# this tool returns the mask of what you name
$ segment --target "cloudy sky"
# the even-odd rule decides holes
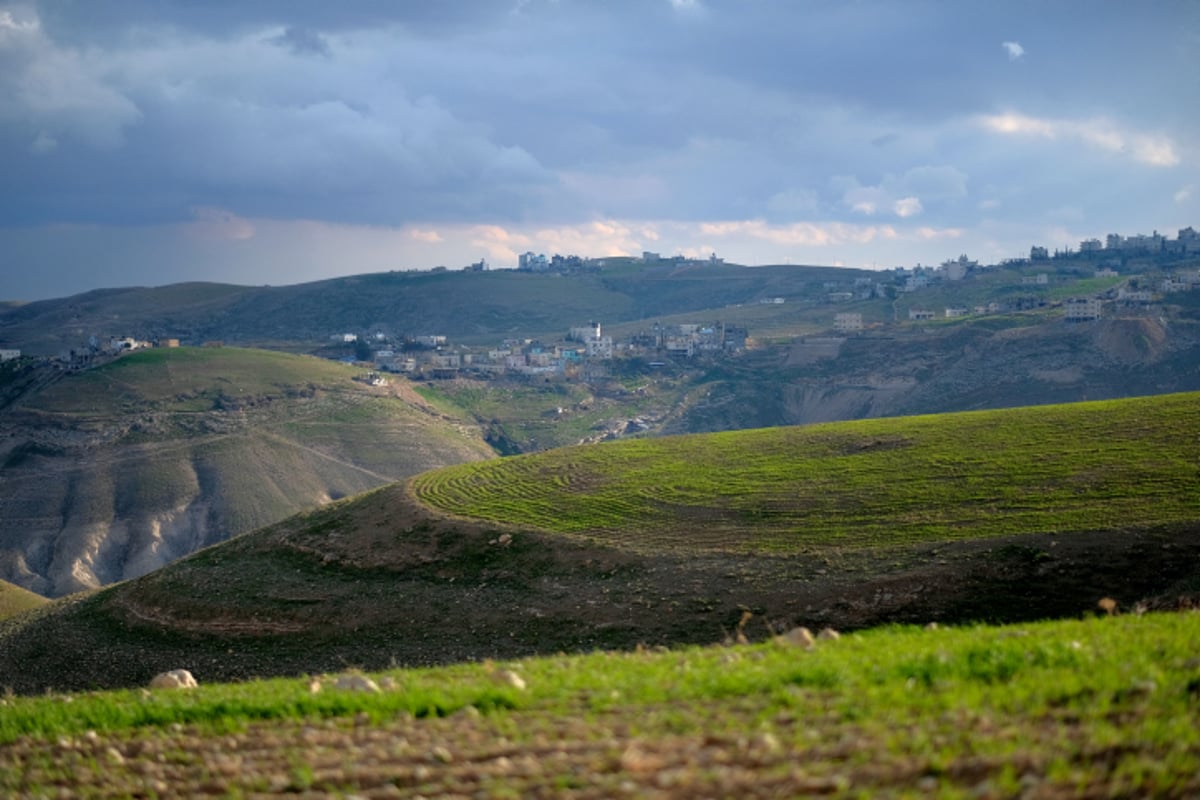
[[[1200,226],[1200,3],[1192,2],[819,0],[0,0],[0,300],[63,296],[101,286],[154,285],[187,280],[282,284],[360,272],[464,265],[483,257],[493,266],[515,265],[518,253],[719,255],[744,264],[797,263],[884,267],[942,261],[962,253],[989,262],[1026,253],[1030,245],[1077,246],[1079,239]]]

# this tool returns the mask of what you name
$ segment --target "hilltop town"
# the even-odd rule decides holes
[[[985,265],[964,254],[935,266],[919,265],[872,271],[828,268],[740,267],[715,255],[700,260],[645,251],[640,257],[594,259],[571,255],[523,253],[514,271],[491,270],[484,259],[463,268],[461,282],[478,275],[524,274],[539,280],[559,278],[571,286],[617,274],[657,276],[651,286],[687,281],[713,284],[699,304],[704,312],[664,314],[655,318],[606,320],[597,312],[553,332],[541,327],[488,340],[484,335],[465,336],[473,320],[459,316],[446,329],[420,330],[404,318],[378,319],[363,327],[330,331],[314,338],[309,320],[294,318],[295,329],[281,333],[287,348],[367,367],[379,373],[398,373],[426,381],[452,378],[593,381],[610,377],[616,360],[646,370],[735,359],[756,348],[798,340],[835,342],[844,337],[894,335],[978,318],[1029,315],[1071,323],[1095,322],[1107,316],[1149,314],[1172,298],[1200,290],[1200,234],[1188,226],[1171,239],[1158,233],[1082,240],[1076,250],[1031,246],[1029,256]],[[81,340],[37,362],[69,371],[84,369],[138,348],[249,343],[226,314],[226,322],[210,321],[202,338],[159,334],[149,330],[92,331]],[[722,297],[722,281],[732,274],[754,277],[770,270],[822,270],[821,279],[767,282],[731,302]],[[20,348],[0,348],[0,362],[21,358]],[[453,271],[439,267],[425,274],[432,279]],[[157,331],[170,330],[170,322],[158,321]],[[351,290],[358,278],[340,279]]]
[[[1095,239],[1081,241],[1078,251],[1031,247],[1030,256],[985,266],[963,254],[936,266],[897,267],[874,276],[822,281],[818,291],[802,297],[764,296],[757,301],[764,305],[800,304],[810,315],[814,308],[828,308],[826,330],[835,336],[877,333],[918,323],[1039,311],[1052,312],[1068,323],[1100,320],[1107,313],[1139,313],[1177,293],[1200,290],[1200,234],[1187,226],[1172,240],[1157,233],[1126,237],[1111,233],[1104,244]],[[669,324],[653,323],[620,339],[604,333],[600,321],[572,327],[557,341],[510,337],[491,347],[472,347],[456,343],[445,333],[395,337],[383,331],[333,333],[333,347],[353,348],[354,353],[334,357],[373,364],[377,369],[427,378],[536,376],[586,380],[608,375],[604,363],[616,358],[639,358],[653,368],[682,361],[719,359],[744,353],[752,333],[746,326],[711,319]],[[567,274],[603,269],[613,260],[527,253],[520,255],[518,272]],[[644,252],[637,262],[650,266],[669,264],[682,271],[725,264],[716,254],[701,260]],[[958,302],[935,307],[928,299],[958,299],[954,291],[972,285],[989,287],[998,298],[970,305]],[[873,300],[887,300],[894,312],[891,319],[880,319],[869,311],[839,311],[839,307]],[[465,268],[470,271],[487,270],[482,260]]]

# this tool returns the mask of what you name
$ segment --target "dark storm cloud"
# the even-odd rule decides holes
[[[803,222],[803,234],[748,225],[716,226],[779,242],[845,240],[846,225],[867,225],[862,240],[893,224],[933,242],[1003,225],[1053,226],[1065,236],[1117,228],[1124,198],[1137,197],[1145,218],[1187,224],[1200,196],[1197,83],[1184,77],[1200,74],[1200,5],[1174,0],[1137,8],[1116,2],[895,3],[878,0],[462,0],[458,2],[283,0],[0,0],[0,228],[68,223],[111,225],[191,224],[197,209],[221,209],[242,218],[382,226],[420,225],[419,242],[437,242],[436,225],[501,225],[480,239],[504,254],[531,242],[503,226],[554,230],[619,219],[621,247],[637,247],[638,220]]]
[[[38,11],[49,33],[58,40],[76,42],[123,39],[134,29],[169,27],[215,37],[222,37],[265,26],[294,26],[310,30],[336,31],[397,24],[427,33],[446,33],[475,26],[504,16],[512,7],[511,3],[494,0],[455,0],[451,2],[430,2],[426,0],[354,0],[350,2],[329,2],[325,0],[102,0],[46,0],[37,4]]]
[[[311,29],[294,27],[286,28],[283,34],[271,39],[272,42],[287,48],[293,53],[299,55],[308,54],[328,57],[331,53],[328,43],[321,34]]]

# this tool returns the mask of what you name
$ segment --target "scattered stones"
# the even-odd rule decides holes
[[[363,692],[366,693],[381,693],[380,687],[368,676],[356,673],[347,673],[337,677],[334,684],[334,688],[339,690]]]
[[[779,636],[775,637],[775,641],[784,645],[796,647],[803,647],[810,650],[814,645],[814,638],[810,630],[805,627],[796,627]]]
[[[319,678],[314,677],[310,679],[308,687],[310,693],[316,695],[322,690],[322,684]]]
[[[834,629],[829,627],[824,627],[817,635],[817,640],[840,640],[840,633]]]
[[[526,683],[522,677],[514,671],[506,669],[498,669],[493,671],[491,676],[493,681],[499,685],[514,688],[520,691],[524,691],[527,687]]]
[[[177,669],[158,674],[152,678],[149,685],[151,689],[181,689],[196,688],[198,684],[193,675],[187,669]]]
[[[656,754],[648,751],[639,743],[635,741],[627,745],[620,758],[620,765],[623,770],[633,773],[652,773],[661,770],[665,764],[665,760]]]
[[[1097,603],[1097,607],[1108,615],[1111,616],[1117,613],[1118,605],[1116,600],[1110,597],[1102,597]]]

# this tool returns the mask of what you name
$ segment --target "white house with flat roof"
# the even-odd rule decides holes
[[[863,321],[862,314],[856,312],[836,313],[834,320],[834,329],[843,332],[849,332],[862,331],[864,326]]]

